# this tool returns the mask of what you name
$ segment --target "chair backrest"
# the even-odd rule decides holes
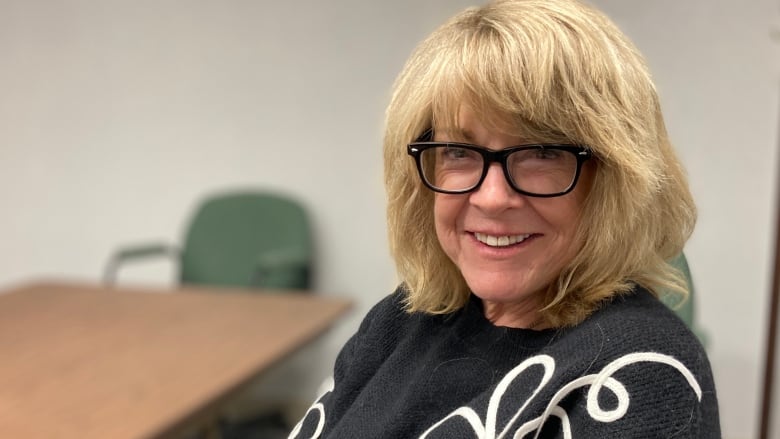
[[[693,328],[694,322],[694,309],[695,291],[693,281],[688,263],[684,253],[681,253],[669,262],[681,272],[687,283],[689,293],[687,300],[681,303],[678,295],[666,294],[661,296],[661,300],[673,309],[676,313],[689,327]]]
[[[679,270],[687,281],[689,293],[687,300],[681,303],[678,295],[674,294],[661,294],[660,299],[676,313],[697,336],[705,348],[709,346],[709,337],[707,331],[701,328],[695,318],[694,310],[696,303],[696,298],[694,285],[687,259],[683,253],[681,253],[669,262]]]
[[[301,205],[287,197],[267,192],[240,192],[217,195],[205,199],[196,210],[187,229],[181,256],[180,279],[181,283],[276,288],[309,289],[312,255],[311,233],[307,214]],[[258,265],[261,260],[277,259],[276,254],[280,259],[294,254],[300,264],[281,274],[268,273],[258,276]]]

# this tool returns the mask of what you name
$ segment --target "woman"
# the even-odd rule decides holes
[[[658,291],[686,292],[682,278],[666,261],[680,252],[695,223],[695,210],[682,168],[669,142],[653,83],[637,50],[604,15],[572,0],[498,0],[480,8],[467,9],[437,30],[417,48],[398,79],[388,111],[384,149],[390,243],[403,285],[373,308],[336,359],[334,387],[317,401],[292,433],[292,438],[635,438],[720,438],[717,403],[710,366],[703,348],[682,322],[657,299]]]

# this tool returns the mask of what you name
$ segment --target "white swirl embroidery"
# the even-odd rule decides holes
[[[534,438],[538,438],[542,427],[551,415],[559,418],[564,439],[573,439],[571,425],[565,410],[558,405],[563,398],[576,389],[590,385],[587,395],[587,412],[594,420],[604,423],[614,422],[624,416],[630,403],[629,395],[623,384],[611,377],[624,366],[644,362],[651,362],[663,364],[673,367],[684,377],[700,402],[702,397],[701,387],[691,372],[678,360],[670,356],[658,353],[648,352],[627,354],[606,365],[600,372],[578,378],[561,387],[551,399],[542,415],[525,423],[516,430],[512,438],[521,439],[530,433],[536,431]],[[497,386],[490,399],[484,425],[474,410],[465,406],[458,408],[424,432],[419,439],[424,439],[443,424],[449,420],[459,416],[465,419],[472,428],[477,439],[503,439],[528,405],[549,381],[555,368],[555,360],[547,355],[539,355],[523,362],[508,373]],[[500,434],[496,435],[496,416],[501,399],[509,386],[519,375],[533,365],[542,365],[545,370],[540,383],[531,395],[508,422]],[[619,401],[613,410],[604,410],[599,405],[598,396],[604,386],[609,389]]]
[[[530,397],[509,422],[506,428],[498,437],[502,437],[520,415],[525,408],[542,388],[549,382],[555,367],[555,362],[553,358],[547,355],[539,355],[527,359],[513,369],[501,380],[491,396],[486,416],[486,422],[484,426],[476,412],[471,408],[464,406],[459,408],[424,432],[419,439],[427,438],[428,434],[450,419],[459,416],[463,417],[472,427],[478,438],[495,438],[496,422],[497,413],[501,398],[514,379],[530,367],[538,364],[543,366],[545,371],[541,381]]]
[[[334,381],[331,376],[320,388],[320,396],[316,399],[314,403],[307,411],[302,418],[289,434],[288,439],[295,439],[300,433],[300,431],[304,422],[308,417],[311,412],[318,412],[318,422],[314,433],[310,437],[309,439],[316,439],[320,437],[325,423],[325,409],[324,405],[321,401],[326,394],[334,390]]]
[[[520,439],[535,431],[534,439],[538,439],[542,427],[552,415],[560,420],[561,429],[564,439],[573,439],[571,425],[566,411],[557,404],[573,391],[581,387],[590,386],[587,395],[586,409],[592,419],[604,423],[614,422],[625,415],[630,404],[630,397],[624,385],[612,377],[617,371],[626,366],[643,362],[650,362],[668,365],[680,372],[696,395],[700,403],[702,396],[702,391],[698,382],[688,368],[678,360],[665,354],[648,352],[627,354],[607,364],[600,372],[578,378],[561,387],[549,401],[542,415],[525,423],[514,432],[511,439]],[[424,432],[418,439],[425,439],[431,433],[451,419],[461,417],[470,425],[477,439],[504,439],[527,407],[540,391],[549,383],[555,369],[555,360],[547,355],[538,355],[524,361],[507,373],[494,390],[489,401],[484,424],[475,410],[467,406],[459,407]],[[507,423],[498,435],[496,435],[498,410],[503,396],[515,379],[532,366],[543,366],[544,373],[539,383],[532,393]],[[322,433],[325,421],[325,408],[321,400],[326,394],[334,389],[332,380],[323,387],[321,395],[309,409],[289,435],[288,439],[297,438],[304,422],[310,413],[317,412],[318,422],[315,431],[309,439],[318,439]],[[618,400],[617,406],[611,410],[605,410],[599,405],[598,396],[605,386]]]

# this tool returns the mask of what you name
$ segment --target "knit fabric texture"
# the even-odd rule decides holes
[[[405,438],[449,439],[614,438],[720,438],[719,415],[710,364],[700,342],[677,316],[648,292],[640,288],[611,300],[578,326],[564,329],[530,330],[495,326],[484,317],[481,301],[473,296],[467,306],[454,314],[438,315],[404,312],[402,302],[404,294],[400,288],[371,309],[355,335],[345,344],[336,361],[333,384],[313,405],[289,436],[296,439]]]

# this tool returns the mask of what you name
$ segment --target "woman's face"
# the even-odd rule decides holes
[[[553,281],[578,250],[580,244],[575,242],[579,215],[590,186],[593,171],[586,161],[577,185],[573,191],[563,196],[550,198],[529,197],[514,191],[506,180],[500,164],[493,163],[480,187],[471,193],[455,195],[436,193],[434,204],[435,229],[442,248],[460,270],[472,292],[484,301],[505,305],[534,303],[542,298],[540,294]],[[464,108],[459,115],[460,132],[456,134],[444,132],[435,134],[435,141],[464,141],[496,150],[535,141],[531,139],[494,132],[482,125],[470,109]]]

